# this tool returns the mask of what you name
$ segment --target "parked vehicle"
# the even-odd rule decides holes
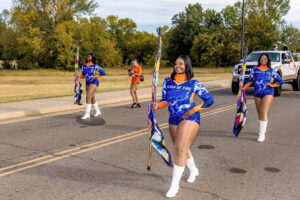
[[[271,59],[271,65],[273,69],[277,71],[286,84],[291,84],[293,88],[296,92],[300,90],[300,62],[295,62],[296,64],[296,70],[294,64],[288,57],[287,53],[284,51],[258,51],[250,54],[247,58],[245,77],[245,82],[247,82],[252,68],[258,65],[258,60],[262,53],[268,53]],[[239,79],[242,63],[235,65],[233,72],[232,86],[231,86],[233,94],[237,94],[239,90]],[[280,96],[281,94],[282,87],[280,86],[275,88],[275,96]]]
[[[293,56],[295,61],[300,62],[300,53],[293,53]]]

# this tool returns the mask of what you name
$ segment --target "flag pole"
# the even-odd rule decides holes
[[[79,97],[80,93],[80,84],[78,79],[78,75],[79,59],[79,45],[78,43],[76,50],[75,65],[75,90],[74,88],[75,92],[75,95],[74,104],[76,104],[80,105],[80,101]]]
[[[158,81],[158,75],[159,65],[161,54],[161,39],[162,29],[160,26],[157,31],[158,33],[158,45],[156,58],[153,75],[152,88],[152,100],[151,105],[150,105],[153,112],[154,113],[153,103],[156,101],[157,83],[154,83],[154,81]],[[151,169],[151,164],[152,146],[152,136],[153,138],[152,134],[149,141],[148,159],[147,171],[150,171]],[[152,127],[152,124],[149,124],[149,130],[151,125]],[[156,80],[155,78],[156,75]]]
[[[241,32],[241,59],[243,59],[244,53],[243,54],[244,40],[244,19],[245,5],[245,1],[243,0],[242,3],[242,17]]]

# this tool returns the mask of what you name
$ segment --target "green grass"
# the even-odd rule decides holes
[[[0,103],[4,103],[11,102],[38,99],[55,97],[70,96],[74,94],[74,72],[62,71],[47,69],[41,69],[37,70],[0,70]],[[127,90],[130,86],[130,78],[127,74],[127,68],[113,68],[105,69],[107,75],[100,78],[100,86],[96,92],[102,92],[122,90]],[[195,76],[194,78],[200,81],[218,80],[231,78],[232,68],[194,68]],[[144,68],[143,73],[146,80],[139,86],[142,88],[151,87],[153,68]],[[159,76],[159,85],[161,85],[165,77],[168,77],[172,71],[172,68],[161,68]],[[80,80],[83,84],[83,88],[85,91],[85,80]]]
[[[1,77],[6,76],[71,76],[75,75],[73,71],[64,71],[49,69],[38,69],[34,70],[0,70],[0,75]],[[207,67],[205,68],[193,68],[194,72],[198,74],[202,74],[221,73],[231,73],[233,69],[233,67],[218,68],[212,67]],[[128,67],[118,68],[104,68],[107,74],[112,75],[120,75],[127,74],[128,69],[132,68],[129,65]],[[152,74],[153,72],[153,68],[151,67],[143,67],[143,73],[146,74]],[[164,74],[165,73],[169,73],[173,72],[171,67],[169,68],[160,68],[160,73]]]

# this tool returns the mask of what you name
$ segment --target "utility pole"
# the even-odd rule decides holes
[[[244,9],[245,5],[244,7],[245,3],[244,0],[242,2],[242,19],[241,34],[241,57],[243,60],[243,53],[244,55],[243,49],[243,45],[244,47],[243,43],[244,45]]]

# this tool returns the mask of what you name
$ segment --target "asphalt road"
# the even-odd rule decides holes
[[[60,200],[71,199],[83,200],[144,199],[163,199],[170,185],[172,169],[166,166],[157,154],[153,152],[152,159],[151,172],[147,172],[148,135],[147,128],[147,106],[149,102],[143,102],[142,108],[130,109],[128,105],[102,108],[102,118],[93,119],[83,123],[78,117],[84,113],[79,112],[5,124],[0,125],[0,200]],[[212,91],[216,103],[201,114],[201,125],[199,133],[193,145],[192,150],[200,175],[193,184],[187,183],[188,169],[184,173],[180,191],[174,199],[197,199],[208,200],[219,199],[242,200],[300,200],[300,92],[293,92],[290,86],[286,86],[282,96],[275,98],[269,114],[269,123],[265,143],[256,142],[258,130],[258,120],[253,99],[253,91],[249,89],[248,117],[246,125],[238,139],[232,135],[232,129],[235,110],[236,97],[231,94],[230,89],[224,89]],[[167,145],[172,152],[172,146],[167,127],[168,111],[164,109],[157,112],[158,120],[166,139]]]

